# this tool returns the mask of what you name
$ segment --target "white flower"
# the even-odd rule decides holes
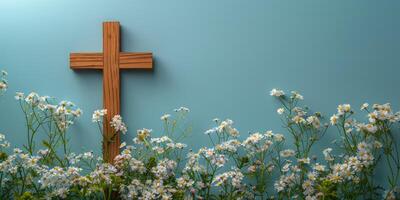
[[[350,104],[341,104],[343,105],[339,105],[337,109],[338,111],[338,115],[342,115],[351,111],[351,107]]]
[[[165,121],[169,119],[171,115],[169,114],[165,114],[163,115],[159,118],[163,121]]]
[[[313,168],[315,170],[321,172],[325,171],[325,166],[318,163],[317,162]]]
[[[82,114],[82,110],[78,108],[78,110],[77,108],[74,112],[73,110],[72,113],[75,117],[80,117]]]
[[[271,138],[275,135],[274,134],[270,129],[269,131],[265,131],[267,132],[263,135],[266,136],[267,138]]]
[[[180,143],[175,143],[175,148],[180,149],[186,148],[188,146],[186,144]]]
[[[211,161],[212,164],[215,165],[220,168],[221,167],[223,167],[227,160],[225,156],[226,155],[221,154],[217,154],[213,148],[203,148],[199,150],[200,155],[201,154],[205,156],[204,157]]]
[[[374,112],[372,112],[368,114],[370,124],[371,123],[375,123],[378,118],[378,114],[375,110]]]
[[[49,151],[50,153],[49,149],[44,149],[40,150],[36,153],[38,153],[38,155],[44,156],[48,155]]]
[[[153,130],[149,129],[143,128],[144,129],[137,130],[137,136],[134,140],[135,143],[140,143],[146,139],[148,136],[149,138],[152,131]]]
[[[314,193],[313,182],[311,180],[307,180],[303,182],[302,187],[304,191],[303,194],[308,195],[310,195]],[[311,200],[312,198],[310,197],[308,198],[305,199],[307,200]]]
[[[330,123],[333,125],[336,125],[338,121],[338,117],[335,113],[334,115],[332,115],[330,119]]]
[[[93,115],[92,116],[92,121],[95,122],[101,122],[103,118],[107,113],[107,110],[105,109],[101,109],[103,110],[98,110],[94,111]]]
[[[232,128],[228,130],[229,135],[231,135],[233,137],[238,137],[240,133],[239,132],[236,128]]]
[[[366,110],[368,108],[369,104],[367,103],[363,103],[360,109],[362,110]]]
[[[252,166],[249,166],[247,170],[249,173],[253,173],[256,172],[257,168],[255,165],[250,165]]]
[[[221,134],[222,133],[226,133],[233,137],[238,137],[240,133],[239,132],[237,129],[232,127],[233,123],[233,121],[229,119],[223,120],[225,121],[220,122],[218,126],[213,128],[206,131],[205,132],[206,136],[207,135],[215,133]],[[217,122],[220,120],[216,121]]]
[[[284,135],[280,134],[275,134],[274,137],[275,141],[280,142],[284,140],[284,138],[285,140]]]
[[[5,81],[0,81],[0,90],[6,91],[4,90],[6,90],[8,86]]]
[[[358,143],[357,147],[358,151],[364,152],[368,151],[368,150],[370,146],[370,145],[365,142],[362,142]]]
[[[174,109],[175,112],[181,112],[186,113],[190,112],[190,109],[186,107],[181,107],[177,109]]]
[[[193,187],[191,186],[195,183],[194,182],[191,178],[190,180],[190,177],[185,175],[181,177],[176,179],[177,184],[179,188],[186,188]]]
[[[303,158],[296,160],[300,163],[305,164],[310,164],[310,158],[306,157],[308,158]]]
[[[116,132],[120,132],[124,134],[127,132],[127,128],[125,124],[122,120],[122,117],[119,115],[115,115],[112,119],[110,123],[111,124],[111,128],[112,126]]]
[[[216,131],[220,133],[221,133],[226,130],[229,131],[232,129],[233,121],[229,119],[225,119],[227,120],[221,122],[217,128],[216,126]]]
[[[278,180],[274,183],[274,187],[275,189],[278,193],[283,191],[287,188],[289,188],[293,186],[296,182],[296,181],[299,177],[297,175],[293,174],[290,174],[286,176],[284,175],[282,175],[279,180]]]
[[[155,138],[151,138],[150,142],[153,143],[158,144],[163,143],[167,143],[167,142],[171,143],[172,142],[172,138],[171,140],[168,136],[161,136],[163,137]]]
[[[333,161],[335,159],[331,156],[332,148],[325,148],[327,149],[323,150],[323,155],[324,153],[325,160],[329,161]]]
[[[271,90],[270,93],[271,96],[280,97],[286,94],[281,90],[277,89],[275,89],[275,88]]]
[[[282,151],[281,150],[280,155],[282,157],[286,157],[284,158],[289,157],[290,157],[295,155],[295,151],[290,149],[287,149]]]
[[[302,95],[295,91],[290,92],[292,93],[292,97],[291,98],[299,100],[303,100],[304,98]]]
[[[374,125],[370,124],[365,124],[367,125],[362,126],[363,130],[364,130],[370,133],[376,133],[378,131],[378,127]]]
[[[37,93],[33,92],[31,92],[25,99],[25,101],[29,104],[33,106],[37,105],[39,102],[39,95]]]
[[[126,142],[122,142],[124,143],[121,143],[119,148],[124,148],[126,146]]]
[[[24,93],[20,92],[16,92],[15,98],[16,100],[20,100],[24,99]]]
[[[92,159],[94,156],[93,152],[89,151],[90,152],[86,152],[82,154],[82,158],[85,159]]]
[[[56,114],[61,115],[66,114],[66,107],[62,106],[59,106],[56,110]]]
[[[229,178],[229,174],[228,173],[225,173],[218,175],[214,178],[213,183],[216,185],[214,186],[219,186],[223,185],[227,183]]]
[[[285,109],[283,108],[278,108],[277,111],[278,114],[281,115],[284,113]]]
[[[318,117],[314,116],[309,116],[307,119],[308,124],[312,125],[314,128],[318,129],[320,126],[320,119],[319,121]]]
[[[242,144],[247,147],[249,148],[251,146],[256,144],[261,140],[262,140],[264,136],[261,134],[257,132],[258,133],[254,133],[249,136],[246,140],[244,140]]]
[[[239,141],[235,139],[231,140],[229,140],[220,144],[217,144],[215,148],[217,148],[215,149],[219,151],[223,151],[232,152],[233,153],[237,151],[238,147],[241,145],[240,141]]]
[[[210,129],[204,132],[204,134],[209,135],[215,133],[217,131],[216,128],[211,128],[213,129]]]
[[[292,120],[292,121],[296,123],[296,124],[305,123],[306,121],[302,116],[298,115],[297,115],[293,117]]]
[[[232,170],[234,171],[229,171],[222,174],[216,175],[212,182],[215,186],[221,186],[227,184],[233,184],[231,185],[235,188],[238,188],[243,184],[241,183],[244,177],[244,175],[237,169]],[[227,181],[230,179],[230,182]]]

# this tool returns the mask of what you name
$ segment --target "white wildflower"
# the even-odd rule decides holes
[[[300,163],[305,164],[310,164],[310,158],[306,157],[308,158],[303,158],[296,160]]]
[[[274,137],[275,141],[280,142],[284,140],[285,139],[284,135],[280,134],[275,134]]]
[[[323,155],[324,153],[325,160],[329,161],[333,161],[335,159],[331,156],[332,148],[325,148],[327,149],[323,150]]]
[[[104,116],[107,115],[107,110],[105,109],[100,109],[102,110],[98,110],[94,111],[93,115],[92,116],[92,121],[95,122],[100,122],[102,121]]]
[[[343,105],[339,105],[337,109],[338,111],[338,115],[342,115],[351,111],[351,107],[350,104],[341,104]]]
[[[150,137],[150,135],[152,131],[153,130],[149,129],[143,128],[144,129],[137,130],[137,136],[134,140],[135,143],[141,142],[145,140],[146,138]],[[136,138],[139,141],[135,141]]]
[[[170,117],[172,115],[168,114],[165,114],[163,115],[159,118],[163,121],[167,121]]]
[[[304,98],[302,95],[295,91],[290,92],[292,93],[292,98],[295,99],[299,100],[303,100]]]
[[[235,188],[238,188],[243,184],[241,183],[244,177],[244,176],[238,169],[234,169],[236,170],[226,172],[218,175],[214,178],[212,183],[216,186],[220,186],[228,184],[233,184],[231,185]],[[229,178],[231,180],[228,182]]]
[[[297,115],[293,117],[292,120],[292,121],[296,123],[296,124],[305,123],[306,121],[302,116],[298,115]]]
[[[319,172],[324,172],[325,170],[325,166],[318,163],[317,162],[313,168],[315,170]]]
[[[173,110],[176,112],[179,112],[186,113],[190,112],[190,109],[186,107],[181,107]]]
[[[277,89],[272,89],[270,92],[270,94],[271,96],[280,97],[286,94],[281,90]]]
[[[251,134],[248,138],[244,140],[242,144],[246,147],[249,148],[253,145],[257,144],[260,140],[262,140],[264,136],[261,134],[257,132],[258,133],[255,133]]]
[[[274,134],[270,129],[269,131],[265,131],[267,132],[263,135],[268,138],[272,138],[274,135]]]
[[[330,121],[331,125],[336,125],[338,121],[338,116],[335,114],[331,116]]]
[[[367,103],[363,103],[360,109],[362,110],[366,110],[368,108],[369,104]]]
[[[72,110],[72,114],[76,117],[80,117],[82,114],[82,110],[78,108],[79,109],[77,109],[73,111]]]
[[[288,149],[281,151],[280,154],[281,157],[286,157],[284,158],[290,157],[295,155],[295,151],[290,149]]]
[[[112,119],[110,123],[111,124],[111,128],[112,126],[116,132],[120,132],[124,134],[127,132],[127,128],[125,124],[122,120],[122,117],[119,115],[115,115]]]
[[[307,123],[311,125],[315,128],[318,129],[320,126],[320,119],[319,121],[318,117],[314,116],[309,116],[307,119]]]
[[[20,100],[24,99],[24,93],[20,92],[16,92],[15,98],[16,100]]]
[[[0,81],[0,91],[5,91],[6,90],[8,86],[6,82],[4,81]]]

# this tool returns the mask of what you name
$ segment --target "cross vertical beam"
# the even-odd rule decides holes
[[[103,106],[107,109],[106,122],[110,122],[112,117],[120,114],[120,84],[119,63],[120,41],[120,27],[119,22],[104,22],[103,25]],[[104,156],[105,161],[111,161],[119,152],[120,141],[119,134],[115,135],[115,131],[110,125],[109,123],[103,123],[103,132],[105,136],[109,139],[114,135],[114,142],[110,143],[103,139],[103,154],[109,154]]]

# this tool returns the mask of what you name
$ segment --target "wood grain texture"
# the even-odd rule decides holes
[[[103,53],[71,53],[70,56],[70,67],[73,69],[102,69],[103,67]]]
[[[110,126],[110,122],[113,116],[120,114],[120,86],[119,69],[120,33],[120,29],[119,22],[103,22],[103,59],[104,63],[103,68],[103,103],[104,107],[108,112],[106,117],[107,119],[103,125],[103,129],[104,133],[107,137],[111,138],[115,133],[114,129]],[[119,153],[119,148],[120,144],[119,133],[114,138],[114,142],[105,144],[104,149],[104,153],[109,153],[105,157],[107,162],[112,162],[112,159],[116,157]]]
[[[119,56],[119,67],[122,69],[152,69],[153,65],[152,53],[148,52],[140,53],[127,53],[121,52]]]

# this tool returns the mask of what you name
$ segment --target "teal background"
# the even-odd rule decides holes
[[[84,114],[70,131],[73,150],[78,151],[94,150],[100,153],[100,138],[95,125],[91,123],[91,113],[102,106],[102,77],[99,71],[73,71],[69,69],[68,57],[70,52],[102,51],[102,22],[106,20],[119,20],[122,26],[122,51],[153,51],[155,59],[155,68],[154,72],[132,71],[123,71],[121,76],[122,94],[122,114],[129,128],[129,134],[123,140],[130,140],[139,128],[154,128],[154,135],[161,135],[162,124],[159,118],[163,113],[171,113],[174,108],[185,105],[191,109],[190,120],[193,125],[193,132],[186,142],[195,148],[208,143],[203,132],[214,124],[211,120],[215,117],[233,119],[240,132],[273,130],[277,132],[283,131],[276,113],[278,102],[269,96],[269,91],[275,87],[290,90],[299,90],[305,97],[305,103],[317,111],[321,111],[328,116],[336,112],[336,106],[341,103],[351,103],[357,111],[362,102],[379,103],[392,102],[397,110],[400,97],[398,90],[400,68],[400,1],[392,0],[379,1],[365,0],[305,0],[301,1],[269,0],[141,0],[110,1],[102,0],[91,1],[71,0],[65,1],[43,0],[32,1],[14,0],[0,0],[0,66],[9,72],[10,89],[0,101],[0,132],[5,133],[13,145],[21,146],[25,139],[25,128],[22,113],[13,97],[16,91],[35,91],[42,94],[73,101],[84,110]],[[330,146],[331,140],[338,138],[332,130],[319,144],[321,148]]]

